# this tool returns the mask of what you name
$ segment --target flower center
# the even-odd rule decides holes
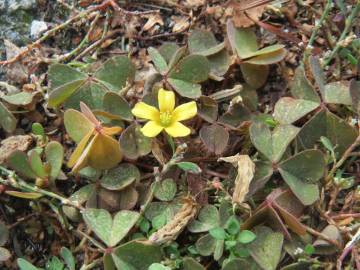
[[[170,125],[172,121],[172,116],[171,112],[167,111],[163,111],[165,112],[160,112],[160,122],[161,126],[166,127]]]

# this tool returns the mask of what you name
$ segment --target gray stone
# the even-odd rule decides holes
[[[18,10],[30,10],[34,8],[35,8],[36,4],[36,0],[9,0],[8,3],[8,8],[9,12],[14,12]]]
[[[4,0],[0,0],[0,11],[4,11],[6,7],[6,1]]]
[[[46,22],[37,20],[33,20],[30,27],[30,36],[35,39],[39,38],[41,34],[42,33],[47,30],[48,26],[47,26]]]

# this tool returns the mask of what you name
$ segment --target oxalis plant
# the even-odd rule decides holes
[[[359,111],[359,81],[327,82],[320,59],[309,55],[295,71],[289,94],[277,100],[272,110],[266,106],[260,106],[257,91],[267,84],[271,66],[284,60],[287,52],[283,44],[261,45],[253,28],[237,28],[229,19],[226,25],[226,36],[221,40],[210,31],[193,29],[181,47],[173,42],[146,48],[151,73],[139,89],[133,88],[138,74],[130,56],[117,56],[101,61],[56,63],[49,66],[46,87],[39,92],[4,96],[0,105],[0,125],[6,133],[15,131],[18,121],[13,113],[18,107],[36,105],[36,97],[43,98],[46,117],[60,119],[52,131],[35,122],[26,127],[33,132],[29,138],[37,143],[31,149],[11,151],[0,171],[0,194],[31,200],[30,218],[48,214],[56,223],[56,229],[71,234],[68,248],[60,246],[58,254],[46,260],[44,269],[59,270],[92,269],[159,270],[252,269],[277,270],[288,255],[296,262],[282,270],[319,268],[325,265],[312,256],[337,253],[344,247],[342,234],[350,238],[352,231],[340,232],[336,219],[330,215],[337,195],[355,185],[356,181],[344,165],[360,143],[359,135],[350,118]],[[8,261],[12,255],[8,246],[12,230],[22,222],[9,226],[0,221],[0,263]],[[16,263],[21,270],[37,270],[40,263],[19,258]],[[319,211],[324,225],[318,231],[309,227],[315,220],[307,215],[311,211]],[[358,195],[354,192],[336,207],[346,209],[357,206],[349,202]],[[322,209],[326,192],[334,187],[327,212]],[[53,234],[52,223],[46,223],[49,235]],[[231,88],[224,89],[230,80]]]
[[[349,124],[340,121],[326,106],[331,102],[350,106],[351,91],[345,92],[340,100],[331,96],[331,88],[348,89],[346,84],[325,84],[317,60],[310,57],[310,65],[316,86],[309,82],[302,66],[297,70],[291,89],[293,96],[280,99],[275,106],[273,118],[253,115],[251,111],[251,96],[244,94],[245,100],[233,99],[231,107],[218,119],[217,114],[217,100],[229,98],[227,91],[212,97],[201,97],[198,104],[194,101],[177,104],[175,91],[160,88],[152,96],[156,98],[151,101],[145,98],[131,107],[119,90],[106,85],[104,77],[100,82],[101,70],[106,66],[128,58],[115,58],[108,61],[93,74],[81,81],[81,85],[96,84],[103,89],[100,96],[92,101],[82,94],[77,108],[65,105],[64,124],[68,136],[77,145],[66,162],[74,176],[86,179],[87,183],[68,198],[61,195],[56,188],[56,182],[61,172],[64,153],[63,147],[57,142],[49,140],[40,125],[32,126],[40,146],[27,153],[14,151],[8,159],[8,164],[15,172],[2,168],[8,179],[1,179],[2,183],[20,190],[5,190],[7,194],[26,199],[39,200],[48,197],[59,201],[61,219],[76,222],[84,221],[90,232],[77,230],[78,234],[93,245],[102,256],[90,263],[82,265],[82,269],[89,269],[102,262],[105,269],[169,269],[181,267],[185,269],[205,269],[192,256],[162,263],[165,252],[180,252],[172,244],[183,230],[199,235],[193,245],[188,247],[191,255],[212,256],[226,270],[230,270],[237,267],[269,269],[276,269],[281,257],[284,241],[294,239],[293,233],[304,237],[308,229],[298,220],[305,206],[310,205],[319,199],[318,181],[325,175],[326,162],[336,162],[358,135]],[[176,139],[191,136],[192,130],[181,122],[194,118],[198,115],[212,124],[200,129],[200,140],[213,154],[220,155],[227,146],[229,138],[229,128],[239,127],[246,121],[251,121],[248,131],[249,139],[257,151],[255,176],[250,185],[249,197],[267,184],[272,175],[279,173],[289,189],[285,190],[276,190],[267,197],[266,202],[256,209],[253,216],[245,220],[238,217],[234,207],[227,198],[219,206],[207,205],[200,209],[195,200],[196,195],[185,201],[176,197],[178,190],[176,182],[165,175],[176,166],[186,173],[199,174],[202,170],[194,163],[183,160],[186,146],[177,143]],[[155,153],[162,164],[161,170],[155,168],[150,189],[145,193],[139,169],[131,162],[154,151],[152,144],[163,135],[174,155],[167,160]],[[194,32],[189,41],[189,51],[201,53],[206,61],[211,62],[211,56],[224,50],[224,46],[214,44],[204,53],[205,39],[213,40],[213,36],[206,32]],[[325,115],[325,126],[311,144],[309,136],[300,136],[319,114]],[[69,250],[63,249],[62,259],[54,257],[47,263],[74,269],[73,256]],[[91,88],[68,88],[59,83],[59,87],[48,91],[58,93],[65,92],[59,96],[71,98],[76,91],[92,91]],[[329,121],[330,126],[337,125],[350,130],[351,137],[344,138],[326,125]],[[319,139],[334,159],[330,160],[318,149],[308,149]],[[20,258],[17,263],[21,269],[38,269],[26,261]],[[295,123],[315,111],[315,115],[300,128]],[[254,52],[243,59],[252,59],[251,64],[258,64],[254,58],[260,53]],[[69,66],[61,65],[50,68],[65,71]],[[290,147],[296,141],[304,150]],[[324,90],[319,98],[315,86]],[[86,104],[90,101],[98,103],[91,108]],[[242,90],[230,91],[231,95],[242,93]],[[238,118],[235,112],[239,110],[245,113]],[[67,230],[75,230],[66,221]],[[140,233],[133,235],[132,231],[139,229]],[[5,249],[2,256],[8,258]],[[68,102],[64,98],[59,104]],[[275,46],[274,51],[283,49]]]

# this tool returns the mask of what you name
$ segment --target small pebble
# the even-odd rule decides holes
[[[39,38],[41,34],[41,33],[45,32],[48,28],[47,23],[43,21],[33,20],[30,27],[30,36],[35,39]]]

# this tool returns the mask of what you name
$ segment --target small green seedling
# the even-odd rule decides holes
[[[23,177],[34,180],[36,185],[41,187],[44,186],[54,185],[54,181],[56,180],[60,173],[63,162],[64,151],[62,145],[55,141],[50,141],[46,146],[44,150],[44,156],[46,161],[43,163],[41,156],[38,151],[32,150],[27,154],[21,151],[14,151],[8,159],[8,165]]]

